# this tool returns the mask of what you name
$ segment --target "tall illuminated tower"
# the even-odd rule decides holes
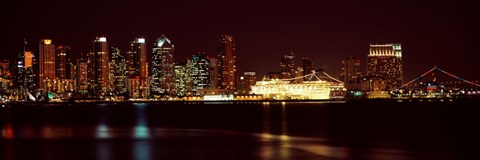
[[[127,73],[128,79],[128,90],[131,98],[146,98],[148,95],[148,71],[147,54],[146,43],[144,38],[137,38],[130,43],[130,47],[127,53],[127,69],[128,75]]]
[[[233,36],[229,35],[222,35],[220,39],[218,50],[218,77],[217,82],[218,88],[222,89],[226,89],[234,91],[236,90],[236,75],[237,71],[236,66],[235,43]]]
[[[196,95],[200,95],[203,93],[197,93],[197,91],[204,89],[210,88],[211,86],[211,72],[210,61],[206,56],[204,52],[198,52],[192,56],[192,59],[187,62],[187,69],[191,70],[189,71],[188,72],[192,82],[192,92],[198,94]]]
[[[283,79],[287,79],[295,77],[295,57],[292,51],[285,53],[282,57],[280,62],[281,74],[281,78]]]
[[[387,83],[387,90],[395,89],[403,84],[403,64],[402,57],[401,44],[397,43],[392,44],[370,44],[370,51],[367,57],[367,75],[384,79]]]
[[[173,54],[174,50],[174,46],[170,40],[163,35],[155,41],[153,49],[152,65],[151,82],[150,94],[155,97],[163,95],[172,95],[176,94],[175,91],[175,74],[174,70],[175,64]]]
[[[344,59],[341,61],[342,65],[340,76],[340,81],[344,82],[346,88],[350,90],[352,89],[359,90],[361,87],[361,80],[360,63],[360,59],[352,57],[351,57]]]
[[[110,61],[109,50],[107,41],[107,37],[98,37],[91,43],[93,44],[92,49],[88,57],[89,69],[89,73],[88,71],[89,77],[90,89],[91,93],[96,94],[102,96],[109,92],[111,84],[110,83],[110,69],[109,65]]]
[[[313,63],[312,61],[307,58],[303,58],[302,61],[302,65],[303,73],[302,75],[304,76],[312,73],[312,70],[314,70]],[[309,81],[310,79],[310,77],[306,76],[308,77],[304,77],[304,81]]]
[[[39,82],[39,89],[41,89],[43,93],[52,92],[54,91],[54,82],[56,77],[55,52],[55,45],[53,44],[51,39],[42,39],[39,44]]]
[[[68,77],[70,73],[69,63],[71,63],[70,61],[71,49],[69,46],[65,46],[59,45],[61,46],[57,46],[56,51],[56,64],[55,62],[56,68],[56,77],[61,80],[66,79],[70,79],[70,77]]]

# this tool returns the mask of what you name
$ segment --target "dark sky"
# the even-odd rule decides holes
[[[36,46],[41,38],[51,38],[57,45],[62,44],[71,46],[74,54],[88,51],[95,36],[107,36],[110,46],[119,47],[122,51],[126,50],[130,41],[139,36],[146,38],[150,49],[155,39],[164,34],[172,40],[176,48],[175,57],[178,62],[183,61],[197,51],[205,51],[207,55],[215,56],[220,34],[232,34],[236,39],[237,59],[239,71],[256,71],[260,76],[269,71],[279,71],[280,56],[287,51],[294,51],[299,66],[303,56],[312,59],[316,66],[324,68],[328,73],[338,76],[340,68],[340,59],[350,56],[360,57],[364,66],[370,43],[402,43],[405,71],[405,80],[412,79],[436,65],[459,76],[467,79],[480,80],[479,53],[480,39],[479,10],[473,2],[463,1],[427,1],[423,0],[407,1],[362,1],[358,0],[346,1],[239,1],[198,1],[188,2],[155,0],[151,1],[138,0],[121,2],[116,0],[105,1],[95,0],[62,1],[34,0],[16,0],[2,2],[0,14],[1,19],[0,44],[1,58],[14,59],[22,49],[23,38]]]

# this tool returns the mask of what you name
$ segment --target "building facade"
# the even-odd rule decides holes
[[[127,66],[128,86],[128,91],[131,98],[147,98],[149,93],[148,88],[149,88],[148,83],[148,72],[147,53],[146,42],[144,38],[137,38],[130,43],[130,47],[127,53],[127,61],[126,59]]]
[[[39,44],[39,77],[38,75],[39,81],[39,88],[42,92],[42,94],[44,94],[50,92],[55,92],[56,75],[56,71],[55,56],[56,58],[55,49],[55,45],[53,44],[51,39],[42,39]]]
[[[256,81],[256,72],[244,72],[243,76],[241,76],[239,77],[239,81],[237,89],[237,93],[241,95],[246,95],[250,94],[251,90],[251,87],[255,85]]]
[[[295,76],[295,57],[293,52],[286,52],[282,57],[280,62],[281,76],[280,78],[283,79],[287,79],[296,77]]]
[[[402,55],[401,44],[397,43],[392,44],[370,44],[370,51],[367,57],[367,76],[377,77],[385,80],[387,85],[386,86],[386,90],[391,90],[401,86],[403,83],[403,66]]]
[[[111,70],[113,73],[113,90],[113,94],[117,96],[123,96],[126,92],[126,86],[127,78],[126,74],[127,66],[125,58],[121,53],[119,49],[114,47],[112,47],[110,52],[112,56],[111,58],[111,62],[110,67],[111,65]]]
[[[102,98],[110,91],[111,84],[110,79],[111,75],[110,64],[110,57],[108,45],[106,37],[98,37],[91,43],[93,44],[91,52],[88,55],[88,62],[89,66],[88,68],[90,93],[98,95]]]
[[[217,58],[218,58],[218,73],[217,84],[219,89],[225,89],[233,91],[237,90],[236,89],[236,76],[237,70],[236,66],[235,43],[233,36],[229,35],[222,35],[220,39]]]
[[[176,95],[175,86],[175,73],[174,68],[175,64],[173,54],[174,50],[174,46],[170,40],[163,35],[155,41],[153,49],[152,66],[150,94],[154,97],[158,97],[162,95]]]
[[[203,95],[202,90],[211,88],[211,68],[210,61],[206,56],[204,52],[198,52],[192,56],[192,59],[188,60],[187,65],[187,69],[189,69],[189,76],[191,79],[191,83],[192,85],[191,90],[194,95]]]
[[[344,82],[345,87],[349,90],[360,90],[362,85],[362,80],[360,68],[360,59],[352,57],[348,57],[350,58],[343,59],[341,62],[342,66],[340,76],[340,81]]]
[[[312,73],[312,70],[315,70],[313,66],[313,62],[307,58],[303,58],[302,60],[303,76],[305,76]],[[308,81],[310,80],[310,76],[309,78],[308,76],[303,78],[304,81]]]

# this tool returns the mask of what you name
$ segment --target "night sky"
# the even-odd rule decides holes
[[[268,71],[279,71],[280,56],[288,51],[293,51],[297,57],[296,61],[299,66],[303,57],[311,58],[317,67],[323,68],[330,74],[338,77],[340,69],[340,60],[349,56],[359,57],[362,61],[363,73],[370,43],[402,43],[405,72],[405,81],[412,79],[436,65],[445,70],[470,80],[480,80],[479,53],[480,40],[479,9],[473,2],[451,1],[426,1],[422,0],[408,1],[315,1],[311,2],[299,1],[236,1],[201,1],[185,2],[156,0],[152,1],[121,1],[80,0],[76,1],[12,0],[0,4],[0,57],[13,60],[22,49],[23,39],[26,38],[32,48],[37,46],[41,38],[51,38],[56,45],[70,45],[75,58],[82,52],[87,52],[96,36],[106,36],[110,46],[119,47],[124,54],[129,42],[136,37],[143,37],[147,39],[149,56],[155,39],[164,34],[175,44],[175,58],[178,63],[184,61],[195,52],[204,51],[210,56],[215,56],[219,37],[223,34],[232,34],[236,40],[237,62],[239,73],[246,71],[256,71],[260,78]]]

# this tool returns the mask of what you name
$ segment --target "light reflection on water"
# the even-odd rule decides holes
[[[98,120],[94,125],[81,128],[47,123],[43,123],[39,126],[26,125],[20,126],[9,121],[0,126],[1,138],[8,139],[74,139],[81,137],[93,138],[95,142],[94,145],[95,155],[97,159],[116,159],[116,145],[111,142],[119,139],[128,140],[128,150],[130,158],[144,160],[155,159],[156,152],[160,152],[158,146],[167,148],[171,146],[162,146],[161,141],[167,139],[192,139],[183,145],[189,146],[200,139],[211,138],[214,142],[216,136],[225,136],[234,139],[247,137],[255,142],[255,153],[262,159],[296,159],[298,154],[304,153],[317,155],[323,157],[346,159],[353,157],[358,153],[353,151],[348,147],[327,145],[327,139],[308,137],[300,137],[291,135],[294,130],[289,130],[289,126],[293,129],[295,125],[291,120],[292,118],[291,103],[276,103],[264,102],[258,110],[261,123],[257,123],[261,129],[256,133],[226,130],[205,129],[191,128],[177,128],[153,127],[153,123],[149,125],[148,109],[149,105],[142,103],[134,104],[134,118],[135,122],[130,126],[116,126],[109,123],[107,113],[109,109],[104,105],[100,105]],[[403,150],[370,148],[365,150],[364,155],[368,159],[409,159],[413,153]],[[15,149],[10,149],[13,151],[3,150],[9,152],[15,153]],[[293,115],[293,119],[297,118]],[[299,149],[302,153],[298,153]]]

